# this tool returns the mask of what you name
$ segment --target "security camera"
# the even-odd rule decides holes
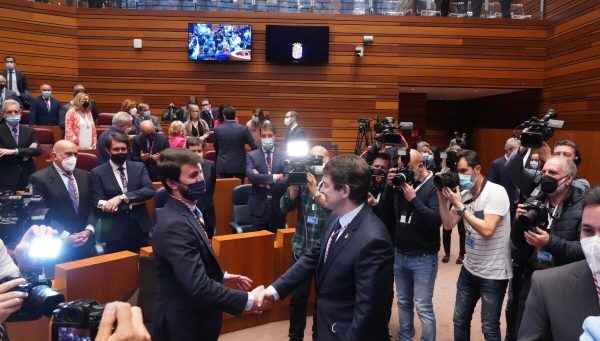
[[[361,57],[365,56],[364,55],[364,46],[356,46],[355,48],[355,52],[356,56]]]
[[[367,35],[363,36],[363,44],[366,45],[372,45],[374,41],[374,37],[371,35]]]

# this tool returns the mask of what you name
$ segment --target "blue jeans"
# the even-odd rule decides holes
[[[466,341],[470,340],[471,321],[475,306],[480,298],[482,299],[481,312],[482,331],[486,341],[501,341],[500,323],[500,319],[504,296],[508,284],[508,280],[494,280],[486,279],[473,275],[462,266],[457,285],[456,301],[454,315],[454,341]]]
[[[402,253],[396,250],[394,269],[397,293],[399,321],[399,333],[398,337],[400,341],[411,340],[414,332],[413,320],[415,307],[422,325],[422,333],[421,340],[435,340],[436,336],[436,323],[432,300],[434,288],[438,267],[438,254],[433,254],[411,255]]]

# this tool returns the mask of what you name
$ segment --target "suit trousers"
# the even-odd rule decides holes
[[[302,341],[304,336],[304,332],[306,325],[306,308],[310,294],[310,289],[312,282],[312,277],[311,279],[303,283],[292,292],[289,307],[289,318],[290,322],[289,331],[289,341]],[[316,311],[313,311],[313,318],[312,337],[313,341],[318,341],[317,332],[317,324],[315,319]]]
[[[127,219],[132,220],[128,222],[123,224],[124,228],[124,234],[123,239],[111,241],[106,241],[105,254],[123,251],[126,250],[136,253],[139,253],[141,247],[149,246],[149,238],[148,233],[142,232],[137,222],[133,217],[128,216]]]
[[[279,204],[278,202],[274,202],[270,203],[266,203],[263,215],[259,216],[250,215],[253,231],[267,230],[271,232],[276,233],[276,229],[285,228],[286,220],[286,215],[280,215],[278,211],[274,205]]]

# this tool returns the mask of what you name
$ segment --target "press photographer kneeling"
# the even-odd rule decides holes
[[[580,225],[582,216],[584,191],[573,184],[578,169],[571,159],[555,156],[547,160],[543,168],[543,176],[540,182],[540,193],[531,197],[523,204],[519,205],[516,214],[516,219],[511,231],[511,240],[513,244],[514,274],[513,283],[513,293],[515,308],[515,336],[518,333],[525,307],[525,303],[531,287],[531,279],[534,271],[567,264],[585,259],[580,242]]]

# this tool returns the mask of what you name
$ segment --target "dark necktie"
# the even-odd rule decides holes
[[[72,173],[73,172],[67,172],[62,175],[68,178],[67,187],[72,204],[75,211],[76,212],[78,212],[79,202],[78,192],[77,189],[75,179]]]
[[[326,261],[331,247],[332,247],[336,240],[342,228],[342,227],[338,219],[328,241],[326,249],[324,261]]]
[[[127,187],[128,183],[126,175],[124,171],[124,169],[122,166],[117,169],[119,172],[123,189],[123,194],[127,193]]]
[[[13,127],[12,130],[13,137],[15,141],[15,142],[18,146],[19,140],[19,132],[17,128],[18,127]]]
[[[9,74],[8,84],[8,88],[9,90],[13,90],[12,87],[12,82],[13,84],[12,78],[13,80],[13,75],[14,71],[10,71]]]
[[[269,174],[271,174],[272,168],[272,153],[271,151],[267,151],[266,160],[267,165]]]
[[[147,152],[151,154],[152,154],[153,146],[154,142],[154,138],[150,136],[147,139]]]
[[[49,112],[51,108],[51,103],[49,98],[44,100],[46,101],[46,105]]]

